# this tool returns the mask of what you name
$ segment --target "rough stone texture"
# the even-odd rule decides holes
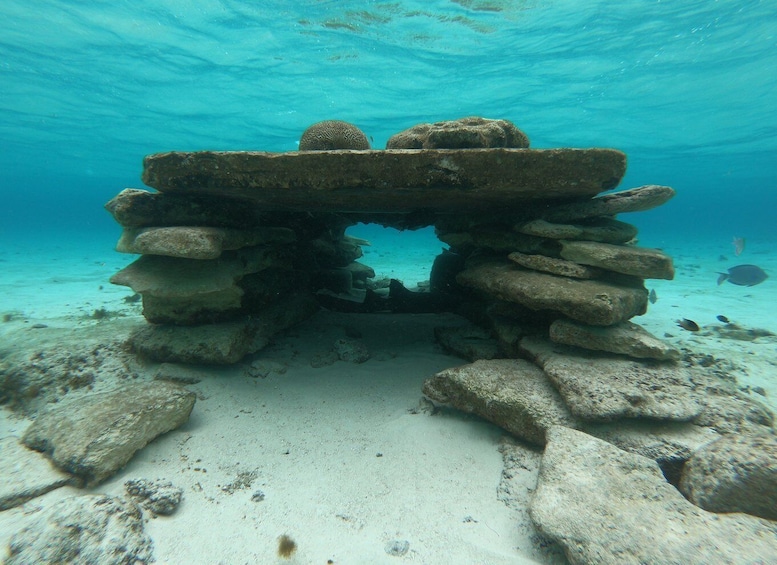
[[[175,323],[185,325],[198,322],[203,319],[215,319],[231,315],[241,308],[244,291],[237,283],[242,277],[281,264],[281,252],[275,247],[254,247],[224,253],[219,259],[199,260],[153,255],[144,255],[111,277],[110,281],[114,284],[128,286],[143,296],[143,314],[151,323]]]
[[[195,402],[195,394],[176,385],[161,380],[124,386],[111,392],[97,393],[73,402],[64,402],[51,406],[39,415],[23,436],[22,441],[30,448],[45,452],[58,467],[77,476],[88,486],[99,484],[125,465],[136,452],[158,436],[178,427],[187,421]]]
[[[468,268],[457,276],[457,282],[462,285],[480,290],[497,299],[518,303],[534,310],[551,310],[559,312],[573,319],[596,325],[611,325],[645,313],[647,308],[647,290],[643,287],[632,288],[601,281],[571,279],[519,268],[510,262],[502,260],[487,260]]]
[[[690,503],[664,479],[658,466],[653,460],[625,452],[610,444],[581,432],[559,426],[550,429],[540,469],[538,484],[530,508],[532,519],[541,532],[562,545],[571,565],[614,565],[669,564],[706,565],[714,563],[765,564],[777,553],[777,524],[743,514],[716,515],[703,511]]]
[[[508,259],[521,266],[530,269],[545,272],[556,275],[580,279],[592,279],[601,278],[605,272],[602,269],[578,264],[571,261],[549,257],[542,255],[531,255],[518,252],[513,252],[508,255]]]
[[[777,436],[772,432],[726,436],[694,453],[683,469],[679,489],[691,502],[711,512],[742,512],[771,520],[777,520]]]
[[[107,340],[101,343],[79,342],[57,338],[50,340],[52,345],[30,351],[19,351],[0,360],[0,403],[8,403],[12,409],[31,415],[46,404],[56,402],[67,396],[71,397],[88,394],[95,384],[118,381],[137,376],[134,356],[127,352],[122,340]]]
[[[516,231],[524,234],[547,238],[558,239],[580,240],[618,244],[629,242],[637,236],[637,228],[630,224],[607,218],[602,218],[595,222],[581,225],[551,223],[541,219],[534,220],[515,226]]]
[[[498,148],[494,149],[468,149],[357,151],[318,151],[279,153],[257,152],[173,152],[147,156],[144,161],[143,183],[165,193],[185,193],[193,196],[218,195],[224,198],[241,198],[261,203],[264,209],[379,212],[411,212],[419,209],[443,211],[463,211],[500,209],[533,200],[549,200],[563,198],[586,198],[616,186],[625,172],[626,160],[624,153],[609,149],[558,149],[536,150]]]
[[[467,326],[441,327],[434,327],[434,333],[435,339],[445,350],[470,361],[474,361],[482,359],[493,359],[500,356],[499,343],[484,329],[474,325]]]
[[[675,191],[669,186],[647,185],[601,196],[588,201],[574,203],[550,208],[542,217],[546,220],[552,222],[562,222],[604,216],[613,216],[620,213],[644,211],[657,207],[665,203],[675,195]]]
[[[154,481],[142,478],[129,480],[124,483],[126,492],[134,501],[145,509],[157,515],[170,515],[174,513],[181,501],[183,493],[183,489],[175,486],[169,481],[156,480]]]
[[[10,558],[4,563],[12,565],[81,563],[107,565],[143,565],[153,562],[152,541],[145,532],[141,511],[135,504],[122,498],[105,495],[85,495],[66,498],[54,504],[50,510],[35,518],[31,524],[15,534],[10,543]]]
[[[661,360],[676,360],[680,359],[680,353],[677,349],[655,337],[642,327],[629,321],[606,327],[591,326],[563,319],[558,319],[551,324],[549,335],[553,342],[580,347],[585,349],[603,351],[621,354],[636,358],[649,358]]]
[[[467,117],[461,119],[431,123],[422,123],[391,136],[387,143],[387,149],[450,149],[507,147],[512,148],[529,148],[529,138],[513,124],[507,120],[501,119],[496,120],[479,117]]]
[[[540,445],[545,444],[545,432],[553,425],[579,427],[580,423],[568,410],[558,393],[541,370],[525,360],[513,359],[479,360],[469,365],[444,370],[425,381],[423,387],[424,394],[435,401],[451,405],[464,412],[477,414],[525,440]]]
[[[250,230],[239,230],[223,228],[190,226],[176,226],[174,227],[132,228],[125,229],[116,246],[117,252],[176,257],[205,260],[219,258],[224,251],[256,246],[269,243],[280,244],[293,242],[295,238],[294,232],[286,228],[261,228]]]
[[[689,370],[674,364],[644,361],[640,362],[626,358],[586,352],[534,337],[528,337],[521,340],[520,349],[542,368],[559,391],[565,402],[573,414],[584,419],[606,421],[620,418],[639,417],[681,421],[688,421],[699,415],[704,407],[700,394],[694,391]]]
[[[664,473],[678,481],[680,468],[695,450],[719,437],[713,430],[685,422],[661,422],[650,420],[622,420],[610,423],[592,423],[576,418],[569,410],[547,376],[535,366],[522,360],[497,359],[485,360],[443,371],[425,381],[423,391],[429,398],[491,421],[522,439],[543,446],[546,432],[553,425],[562,425],[579,429],[610,442],[622,449],[657,460]]]
[[[370,143],[366,136],[357,126],[340,120],[326,120],[311,125],[304,131],[299,143],[299,151],[340,150],[365,150],[370,149]]]
[[[684,464],[696,450],[720,437],[714,430],[687,422],[664,422],[647,419],[628,419],[605,423],[587,423],[580,429],[593,436],[606,441],[626,451],[655,460],[659,465],[665,477],[673,484],[677,484]]]
[[[674,270],[671,257],[658,250],[594,242],[580,241],[561,241],[562,246],[561,257],[568,260],[587,265],[596,266],[607,270],[648,279],[663,279],[672,280],[674,276]]]
[[[349,339],[343,338],[336,341],[333,345],[333,350],[337,355],[338,359],[342,361],[358,364],[364,363],[370,359],[371,355],[367,347],[362,341],[355,339]]]
[[[104,205],[106,209],[118,223],[126,228],[170,226],[208,226],[250,229],[263,224],[262,215],[255,207],[246,205],[244,201],[216,196],[200,196],[153,193],[145,190],[126,188]]]
[[[232,322],[188,327],[157,325],[144,327],[132,334],[129,341],[135,351],[145,357],[158,362],[172,362],[196,364],[231,364],[239,361],[248,354],[258,351],[266,346],[273,335],[306,319],[318,310],[318,303],[309,295],[293,295],[281,299],[268,307],[254,318]]]
[[[53,490],[72,483],[73,477],[52,466],[51,462],[38,452],[29,449],[19,443],[19,438],[10,436],[0,440],[0,501],[0,511],[7,510]]]

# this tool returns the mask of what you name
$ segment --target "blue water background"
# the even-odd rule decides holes
[[[435,0],[391,2],[339,1],[134,0],[105,2],[98,0],[6,0],[0,4],[0,190],[0,243],[7,249],[19,239],[85,237],[113,246],[119,229],[101,206],[125,186],[139,187],[142,156],[167,150],[295,150],[302,130],[321,119],[343,119],[358,124],[381,149],[392,134],[417,123],[474,115],[511,120],[528,134],[534,147],[615,147],[628,153],[629,169],[620,189],[649,183],[675,186],[679,196],[660,209],[627,217],[641,228],[640,241],[650,245],[706,241],[727,249],[734,234],[768,247],[777,240],[775,221],[777,177],[777,9],[773,1],[579,1]]]

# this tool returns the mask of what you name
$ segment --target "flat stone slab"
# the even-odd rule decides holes
[[[545,272],[556,275],[580,279],[594,279],[601,278],[605,272],[604,270],[594,267],[583,265],[562,259],[550,257],[544,255],[526,254],[515,251],[508,255],[508,259],[521,266],[530,269]]]
[[[625,287],[602,281],[573,279],[519,268],[509,261],[497,260],[487,260],[466,269],[457,276],[457,282],[464,286],[480,290],[495,298],[523,305],[534,310],[550,310],[560,312],[569,317],[593,325],[611,325],[645,313],[647,308],[647,290],[643,287]]]
[[[552,207],[543,215],[544,219],[551,222],[560,222],[605,216],[612,216],[621,213],[644,211],[660,206],[670,200],[675,194],[675,190],[669,186],[647,185],[601,196],[588,201]]]
[[[572,413],[587,420],[609,421],[621,418],[639,417],[679,421],[690,421],[702,412],[704,404],[699,393],[695,392],[690,372],[686,368],[672,363],[650,362],[640,362],[626,358],[586,352],[535,337],[528,337],[521,340],[519,348],[543,369],[560,393]]]
[[[552,223],[542,219],[538,219],[514,226],[515,230],[524,234],[547,238],[592,241],[619,244],[628,242],[634,239],[638,232],[636,227],[627,223],[608,218],[601,218],[596,221],[581,225],[570,224]]]
[[[434,211],[471,211],[475,209],[499,209],[535,200],[587,198],[617,186],[626,171],[626,155],[614,149],[544,149],[484,148],[480,149],[360,150],[304,151],[280,153],[260,152],[170,152],[147,156],[144,161],[143,183],[165,193],[212,194],[227,197],[248,199],[260,203],[265,207],[292,210],[388,212],[399,213],[422,209]]]
[[[53,466],[45,456],[22,445],[17,437],[10,436],[0,440],[0,495],[0,511],[15,507],[55,489],[73,483],[75,479],[69,474],[65,473]]]
[[[540,468],[538,484],[530,506],[531,518],[540,531],[562,546],[570,563],[574,565],[625,565],[679,563],[691,565],[708,565],[713,563],[764,564],[777,554],[777,523],[743,514],[715,514],[704,511],[686,500],[663,476],[658,466],[653,460],[623,451],[608,443],[576,430],[557,426],[550,429]]]
[[[649,358],[661,360],[679,360],[680,352],[669,344],[659,339],[640,326],[628,321],[615,325],[606,327],[592,326],[563,319],[557,319],[551,324],[549,334],[553,342],[576,346],[581,348],[621,354],[636,358]]]
[[[180,426],[188,420],[196,399],[195,393],[162,380],[128,385],[109,392],[92,394],[74,401],[64,401],[49,407],[39,415],[23,436],[22,442],[32,449],[45,452],[58,467],[77,476],[88,486],[97,485],[111,476],[128,462],[136,452],[158,436]]]
[[[131,287],[134,292],[159,298],[170,299],[190,298],[225,291],[237,293],[238,298],[243,294],[235,285],[237,279],[247,274],[256,272],[278,264],[279,260],[279,253],[275,248],[262,246],[249,248],[233,252],[219,259],[207,260],[194,260],[177,257],[167,257],[159,255],[144,255],[111,277],[110,283]]]
[[[219,258],[224,251],[256,246],[269,243],[277,244],[290,243],[296,239],[294,232],[286,228],[259,228],[251,230],[241,230],[211,227],[191,226],[174,226],[176,227],[130,228],[124,230],[116,247],[116,252],[166,256],[205,260]]]
[[[435,401],[450,405],[467,413],[474,413],[494,423],[524,440],[540,445],[545,445],[545,432],[553,425],[563,425],[578,428],[581,424],[567,409],[558,393],[543,372],[530,362],[518,359],[493,359],[477,361],[469,365],[443,370],[425,381],[423,387],[424,394]]]
[[[562,258],[582,264],[598,267],[618,273],[635,276],[645,279],[661,279],[672,280],[674,276],[673,262],[671,257],[656,249],[639,248],[630,246],[584,241],[561,241],[562,247],[560,254]]]

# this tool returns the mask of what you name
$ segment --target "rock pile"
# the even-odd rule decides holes
[[[368,294],[358,307],[322,297],[323,293],[343,295],[365,287],[375,272],[359,262],[365,242],[345,236],[345,228],[360,221],[406,228],[434,225],[441,239],[465,268],[461,273],[447,271],[444,297],[428,309],[450,309],[452,303],[472,302],[484,311],[523,320],[527,311],[539,311],[545,316],[543,333],[554,318],[570,319],[589,326],[614,326],[646,311],[647,301],[644,278],[673,278],[672,260],[660,251],[632,246],[637,228],[614,219],[617,213],[645,210],[666,202],[675,192],[669,187],[649,186],[594,198],[598,193],[616,187],[626,170],[624,153],[609,149],[565,149],[531,150],[527,136],[507,120],[467,119],[420,125],[392,137],[385,151],[365,150],[365,137],[355,126],[337,121],[322,122],[311,127],[298,153],[233,152],[164,153],[145,158],[143,181],[160,192],[126,189],[105,206],[125,229],[116,249],[143,256],[110,279],[142,295],[144,315],[152,324],[131,340],[136,351],[158,361],[232,363],[264,346],[272,334],[311,315],[318,305],[313,296],[328,307],[368,311],[382,308],[403,311],[420,309],[415,298],[394,284],[392,303]],[[341,140],[329,150],[329,138]],[[308,139],[322,139],[328,143],[308,143]],[[653,355],[648,347],[639,355]]]

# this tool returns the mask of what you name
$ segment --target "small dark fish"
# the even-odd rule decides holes
[[[677,325],[683,329],[693,332],[699,332],[700,328],[697,323],[689,319],[676,320]]]
[[[728,269],[728,273],[719,273],[719,277],[717,283],[719,285],[726,281],[739,286],[753,286],[759,284],[767,279],[768,275],[759,267],[747,264],[749,265],[739,265]]]
[[[720,322],[728,324],[730,323],[730,321],[726,316],[722,315],[717,315],[717,317],[716,317]]]
[[[656,293],[654,289],[651,289],[648,298],[651,304],[655,304],[658,298]]]

